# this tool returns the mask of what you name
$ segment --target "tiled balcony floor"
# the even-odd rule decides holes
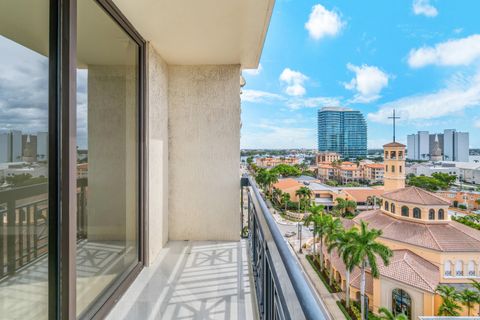
[[[227,319],[231,320],[240,319],[255,319],[254,309],[247,256],[247,242],[181,241],[173,241],[168,243],[152,266],[144,269],[106,318],[111,320],[126,319]]]

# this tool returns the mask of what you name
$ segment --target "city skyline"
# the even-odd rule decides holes
[[[474,134],[480,124],[479,114],[480,90],[478,84],[480,51],[476,49],[480,41],[480,28],[473,13],[480,3],[469,1],[458,7],[453,2],[425,1],[414,7],[414,1],[394,2],[370,1],[371,6],[356,2],[340,3],[333,1],[308,1],[297,3],[290,1],[277,1],[259,69],[243,71],[247,84],[242,90],[242,148],[316,148],[316,112],[323,106],[342,106],[362,111],[368,123],[368,148],[379,148],[391,140],[391,123],[388,119],[394,107],[400,117],[397,123],[397,140],[406,144],[408,134],[421,130],[440,131],[450,128],[471,133],[470,148],[480,147],[480,136]]]

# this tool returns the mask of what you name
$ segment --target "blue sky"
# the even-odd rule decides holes
[[[480,0],[365,0],[361,1],[347,0],[314,1],[302,0],[277,0],[275,6],[258,70],[243,71],[246,82],[242,96],[242,148],[316,148],[316,114],[319,107],[337,105],[346,106],[362,111],[368,122],[368,146],[374,149],[391,140],[391,124],[387,118],[394,107],[400,116],[397,128],[397,141],[406,142],[406,135],[421,130],[440,132],[448,128],[470,132],[470,147],[480,147],[480,23],[478,19]]]

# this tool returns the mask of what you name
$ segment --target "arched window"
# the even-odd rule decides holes
[[[408,319],[411,319],[411,299],[410,295],[404,290],[399,288],[392,290],[392,313],[396,316],[400,314],[404,314]]]
[[[444,276],[447,277],[451,277],[452,275],[452,266],[451,261],[447,260],[444,264]]]
[[[385,171],[388,172],[388,165],[385,165]]]
[[[396,152],[395,151],[391,151],[390,156],[392,159],[396,159]]]
[[[391,172],[395,172],[395,167],[393,164],[391,167]]]
[[[399,168],[399,172],[402,173],[402,166],[400,164]]]
[[[429,220],[435,220],[435,211],[434,209],[430,209],[429,212]]]
[[[402,206],[401,211],[402,216],[408,217],[409,215],[409,208],[406,206]]]
[[[421,210],[419,208],[415,207],[413,210],[413,217],[419,219],[421,219]]]
[[[463,261],[461,260],[457,260],[455,264],[455,275],[458,276],[463,276],[464,272],[463,274]]]
[[[468,276],[475,276],[475,262],[472,260],[470,260],[468,264]]]
[[[391,203],[390,209],[391,213],[395,213],[395,204],[393,203]]]
[[[400,151],[398,153],[398,158],[401,159],[403,158],[403,153],[404,152]]]
[[[439,209],[438,214],[438,220],[443,220],[445,219],[444,215],[444,211],[443,209]]]
[[[388,159],[388,151],[385,151],[385,159]]]
[[[389,209],[389,205],[388,201],[385,201],[384,208],[387,212]]]

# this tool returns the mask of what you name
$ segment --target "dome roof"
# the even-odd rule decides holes
[[[450,205],[450,202],[432,193],[417,187],[413,186],[411,187],[407,187],[383,194],[382,197],[386,199],[400,202],[407,203],[422,205],[442,205],[446,206]]]

